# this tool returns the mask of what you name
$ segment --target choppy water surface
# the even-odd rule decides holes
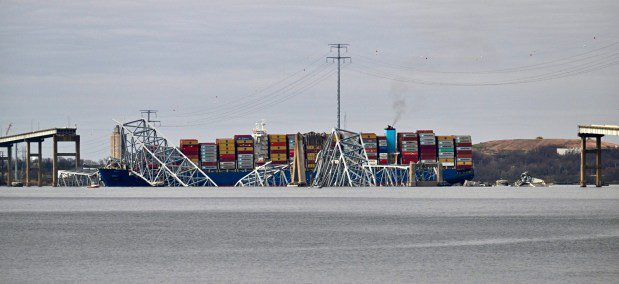
[[[229,282],[573,282],[619,282],[619,186],[601,188],[555,187],[547,189],[476,189],[469,188],[355,189],[162,189],[0,188],[0,282],[67,281],[108,282],[196,281]]]

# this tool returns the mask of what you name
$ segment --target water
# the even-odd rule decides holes
[[[437,188],[393,189],[262,189],[162,189],[0,188],[0,282],[39,282],[62,281],[99,282],[193,282],[206,280],[210,282],[567,282],[619,283],[619,186],[600,188],[556,187],[545,189]]]

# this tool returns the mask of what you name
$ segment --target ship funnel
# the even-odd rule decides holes
[[[387,142],[388,154],[392,154],[396,152],[396,129],[390,125],[389,125],[384,129]]]

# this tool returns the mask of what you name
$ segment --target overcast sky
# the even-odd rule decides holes
[[[619,57],[619,6],[619,1],[406,1],[380,1],[288,1],[220,1],[0,1],[0,125],[4,130],[10,121],[17,131],[77,124],[83,143],[83,158],[98,159],[108,155],[108,135],[114,124],[112,119],[127,120],[139,116],[139,109],[157,109],[163,122],[162,132],[176,143],[178,138],[199,138],[202,142],[250,132],[254,122],[266,118],[269,132],[326,131],[336,124],[336,66],[322,58],[330,56],[328,43],[348,43],[352,62],[345,64],[342,74],[342,108],[346,128],[358,131],[379,132],[395,119],[397,109],[403,112],[396,126],[400,130],[433,129],[440,134],[472,134],[474,142],[511,138],[575,138],[577,123],[619,124],[619,68],[616,64]],[[521,84],[482,85],[481,82],[500,83],[526,81]]]

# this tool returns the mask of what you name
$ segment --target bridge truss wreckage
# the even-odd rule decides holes
[[[125,123],[116,123],[121,127],[122,151],[122,163],[132,172],[141,178],[152,186],[217,186],[215,182],[194,163],[189,159],[177,148],[169,144],[168,140],[155,128],[143,118]]]
[[[317,158],[316,173],[312,185],[319,187],[340,187],[344,186],[351,187],[376,186],[376,179],[370,168],[367,167],[368,163],[368,159],[360,133],[351,132],[346,130],[338,129],[334,128],[331,133],[327,138],[323,147]]]
[[[287,186],[290,182],[290,181],[286,173],[290,171],[290,164],[278,165],[271,164],[271,162],[264,163],[265,164],[255,168],[255,169],[237,182],[234,186],[241,187],[264,187],[283,186]]]
[[[353,187],[376,186],[389,186],[393,187],[425,185],[439,185],[442,181],[442,166],[438,163],[420,163],[408,165],[374,165],[369,162],[361,134],[339,129],[333,129],[326,141],[317,159],[317,166],[312,185],[318,187]]]
[[[79,171],[73,171],[59,170],[57,178],[58,182],[57,186],[64,187],[83,187],[97,185],[101,185],[101,180],[98,171],[95,169],[88,171],[89,170]]]

